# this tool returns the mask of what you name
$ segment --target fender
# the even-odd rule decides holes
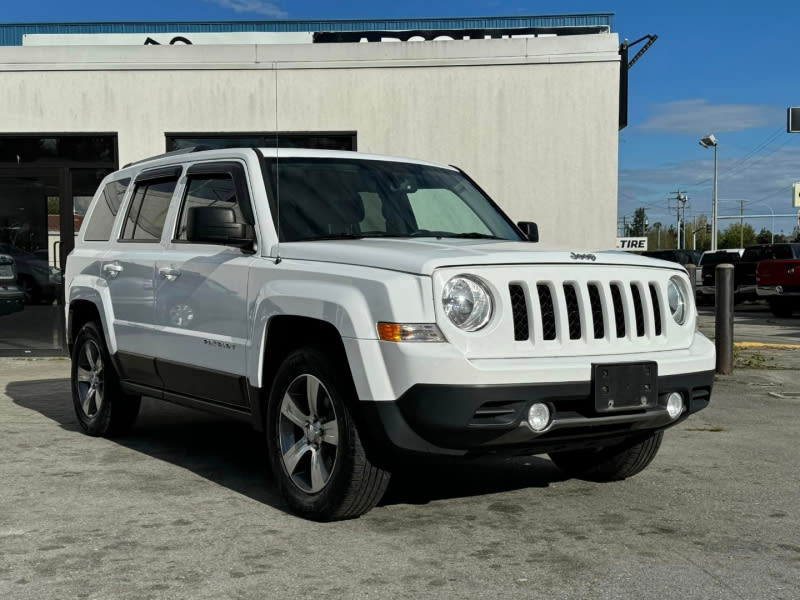
[[[306,278],[267,279],[275,272],[251,269],[251,290],[255,287],[254,280],[262,277],[266,279],[252,296],[248,314],[252,315],[251,344],[248,354],[248,379],[254,387],[263,387],[262,375],[268,323],[272,317],[283,315],[306,317],[330,323],[344,340],[348,338],[377,340],[377,322],[382,321],[413,322],[433,322],[433,306],[430,300],[431,286],[429,278],[399,273],[384,273],[383,282],[372,276],[371,280],[356,280],[350,277],[337,277],[331,274],[319,276],[313,280]]]
[[[88,301],[95,305],[100,316],[105,339],[110,354],[115,355],[117,351],[117,341],[113,329],[114,317],[112,305],[108,288],[106,281],[102,278],[90,275],[76,275],[69,287],[69,297],[67,301],[67,320],[69,324],[69,307],[77,300]],[[71,335],[71,331],[67,331],[67,342]]]

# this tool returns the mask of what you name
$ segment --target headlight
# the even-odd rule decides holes
[[[672,316],[677,324],[682,325],[686,322],[688,311],[686,294],[681,280],[677,277],[673,277],[669,280],[667,293],[669,308]]]
[[[466,331],[477,331],[486,325],[492,316],[493,308],[492,296],[485,284],[475,277],[464,275],[452,277],[445,285],[443,291],[442,302],[445,314],[456,327]]]

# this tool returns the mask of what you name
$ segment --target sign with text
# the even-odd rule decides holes
[[[787,111],[787,132],[792,133],[800,133],[800,107],[790,107]]]
[[[647,237],[623,237],[616,239],[616,250],[637,251],[647,251]]]
[[[792,196],[793,202],[792,206],[795,208],[800,208],[800,182],[795,182],[792,187]]]
[[[96,34],[27,34],[23,36],[23,46],[103,45],[193,45],[216,44],[293,44],[313,42],[313,32],[172,32],[170,33],[116,33]]]

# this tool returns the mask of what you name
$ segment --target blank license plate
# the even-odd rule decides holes
[[[5,279],[13,279],[13,274],[12,270],[11,265],[0,265],[0,278]]]
[[[657,405],[657,362],[643,362],[641,363],[612,364],[606,365],[600,364],[593,365],[593,381],[595,408],[597,412],[608,412],[641,408],[647,408]]]

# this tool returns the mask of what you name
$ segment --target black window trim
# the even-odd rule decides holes
[[[205,176],[229,176],[233,181],[238,203],[246,223],[252,227],[257,244],[258,238],[251,198],[248,186],[246,170],[243,164],[235,161],[217,161],[215,162],[203,162],[191,164],[186,172],[186,182],[183,188],[177,215],[171,236],[171,243],[178,244],[183,244],[224,246],[226,244],[218,244],[207,242],[198,242],[191,240],[182,240],[178,239],[179,230],[183,212],[191,180]]]
[[[126,244],[134,243],[145,244],[161,244],[164,234],[164,227],[162,227],[161,236],[157,239],[150,240],[132,239],[125,239],[122,237],[124,233],[126,223],[130,214],[135,196],[139,186],[143,184],[149,185],[160,181],[175,181],[175,189],[173,189],[172,196],[170,200],[170,205],[174,198],[183,169],[183,166],[170,166],[143,171],[136,176],[132,183],[133,188],[126,206],[125,216],[121,223],[116,242]]]
[[[141,171],[135,178],[133,182],[136,186],[137,185],[143,182],[150,182],[160,180],[174,179],[177,181],[180,177],[183,171],[183,166],[172,165],[174,166],[160,167]]]

